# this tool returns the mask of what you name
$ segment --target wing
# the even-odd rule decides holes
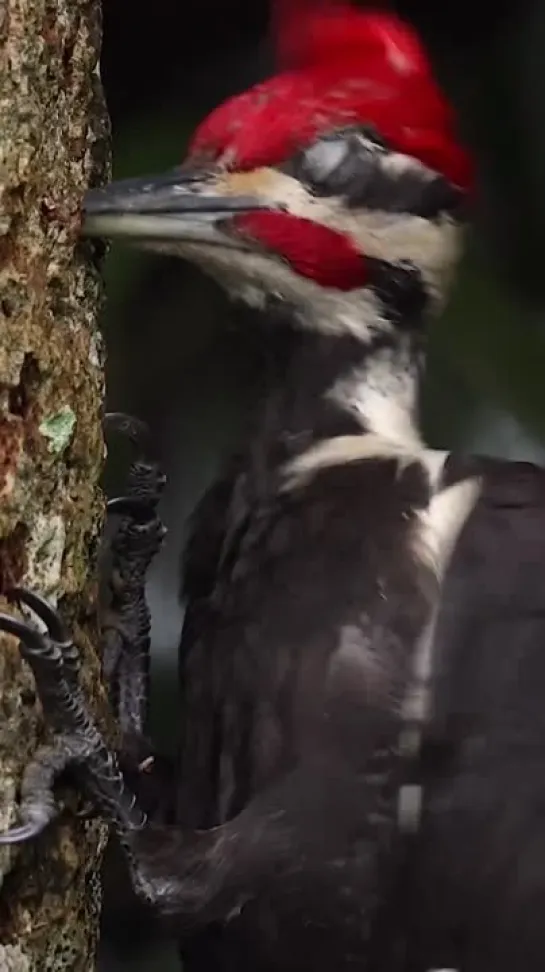
[[[411,919],[417,931],[415,968],[446,967],[483,972],[523,969],[527,972],[544,968],[545,934],[542,917],[545,889],[545,471],[529,464],[483,460],[452,461],[453,477],[472,470],[483,476],[483,493],[460,538],[443,594],[443,606],[437,629],[436,654],[438,677],[434,731],[425,768],[426,812],[413,875],[420,890]]]
[[[212,661],[204,656],[212,648],[205,636],[214,627],[216,611],[213,596],[221,576],[222,566],[240,531],[244,529],[248,514],[248,506],[245,500],[244,461],[237,456],[228,465],[223,475],[210,486],[197,505],[190,520],[188,537],[181,561],[181,600],[186,604],[179,654],[183,734],[179,791],[180,822],[193,829],[213,826],[213,810],[217,802],[216,786],[217,770],[213,757],[219,746],[217,722],[214,717],[214,686],[210,676]]]
[[[179,808],[182,822],[188,821],[188,806],[198,818],[197,827],[212,826],[235,816],[253,796],[294,766],[303,751],[323,754],[326,748],[339,750],[347,762],[356,761],[359,774],[365,751],[383,733],[396,735],[399,717],[398,698],[408,673],[410,651],[427,611],[432,588],[414,565],[413,540],[417,511],[427,499],[428,478],[417,462],[399,471],[395,460],[357,462],[324,470],[294,492],[278,494],[273,482],[268,495],[245,494],[243,481],[237,481],[216,516],[217,538],[211,543],[210,518],[205,525],[206,549],[214,552],[212,570],[194,569],[199,562],[193,553],[192,600],[189,620],[182,638],[181,659],[185,694],[181,716],[184,732]],[[329,705],[337,707],[335,717],[324,715]],[[374,720],[381,727],[374,733],[369,729]],[[361,704],[366,692],[370,707]]]

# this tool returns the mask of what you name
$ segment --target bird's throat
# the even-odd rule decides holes
[[[364,341],[352,333],[324,333],[279,325],[277,321],[269,323],[264,340],[271,349],[272,367],[261,407],[252,424],[250,450],[258,467],[270,473],[322,441],[339,436],[355,436],[369,433],[397,444],[404,450],[421,446],[419,431],[419,397],[423,358],[421,337],[411,330],[378,328],[370,341]]]

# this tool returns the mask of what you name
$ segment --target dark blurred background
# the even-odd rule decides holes
[[[518,458],[542,459],[545,440],[545,185],[545,0],[519,0],[518,5],[489,1],[488,12],[469,2],[399,0],[400,11],[417,17],[430,45],[438,72],[460,109],[462,129],[479,153],[480,184],[475,209],[476,224],[450,306],[432,336],[424,406],[424,427],[431,444],[483,451]],[[178,600],[178,563],[187,515],[236,437],[239,421],[259,390],[261,361],[248,313],[232,307],[215,285],[192,267],[116,247],[111,248],[105,264],[108,299],[102,323],[108,351],[108,406],[135,413],[149,422],[169,481],[162,512],[170,533],[148,583],[153,617],[153,735],[167,749],[174,742],[176,653],[183,612]],[[189,133],[214,105],[272,71],[274,59],[266,37],[268,5],[264,0],[159,0],[143,5],[104,0],[104,37],[102,72],[113,128],[114,178],[168,168],[183,158]],[[152,917],[128,907],[120,882],[109,875],[105,904],[101,972],[141,972],[159,967],[164,972],[177,968],[172,950],[159,942]],[[115,480],[122,474],[113,459],[108,475]]]

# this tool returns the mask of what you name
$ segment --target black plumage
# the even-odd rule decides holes
[[[542,838],[545,797],[542,768],[545,751],[545,510],[545,471],[529,464],[450,457],[446,479],[479,474],[483,492],[460,537],[445,584],[435,640],[433,714],[426,731],[421,760],[411,771],[423,786],[424,806],[421,826],[415,838],[396,833],[391,804],[386,853],[373,843],[380,864],[373,873],[380,892],[365,949],[366,968],[384,972],[425,972],[432,968],[451,968],[466,972],[534,971],[542,968],[545,945],[540,909],[545,891],[545,849]],[[323,506],[322,532],[314,549],[292,515],[284,527],[285,593],[307,587],[291,544],[299,535],[306,564],[317,557],[331,581],[316,575],[312,597],[314,629],[304,598],[282,600],[273,588],[266,599],[276,620],[274,645],[288,646],[284,631],[297,638],[302,657],[322,640],[326,655],[333,651],[325,633],[355,620],[350,608],[350,591],[359,605],[365,584],[381,575],[377,562],[368,576],[354,558],[339,555],[339,522],[330,516],[336,504],[345,511],[347,535],[369,537],[380,518],[376,498],[387,469],[377,467],[375,482],[366,468],[365,480],[374,497],[371,504],[358,469],[340,469],[314,483],[315,497],[305,496],[305,517],[312,521],[314,503]],[[266,647],[266,614],[261,603],[259,614],[265,621],[253,649],[233,632],[253,706],[246,710],[247,726],[237,735],[246,760],[232,760],[232,775],[245,781],[238,795],[241,804],[264,783],[268,766],[288,768],[293,729],[270,704],[278,685],[270,670],[259,682],[259,665],[253,666],[258,645]],[[321,939],[313,926],[309,938],[319,953],[309,952],[309,966],[296,948],[308,952],[300,926],[283,925],[269,901],[271,926],[267,949],[271,964],[261,956],[258,968],[292,968],[285,956],[295,947],[294,968],[327,968],[327,961],[339,964],[344,944],[337,925],[328,955],[326,930]],[[223,928],[218,925],[186,944],[188,968],[228,968],[231,955],[243,969],[248,929],[261,926],[257,904]],[[210,705],[217,706],[215,751],[219,754],[238,733],[222,735],[235,711],[230,706],[238,674],[224,661]],[[367,708],[352,722],[350,684],[343,683],[340,697],[347,733],[339,752],[349,753],[362,738],[377,740],[376,710]],[[198,767],[189,763],[183,776],[197,785],[203,777],[211,787],[208,796],[218,815],[210,824],[220,822],[221,784],[213,788],[214,763],[206,757]],[[220,502],[218,486],[205,498],[206,524],[223,529],[228,506]],[[352,781],[347,790],[347,804],[357,816],[363,806],[369,812],[369,796],[357,790]],[[206,708],[193,708],[186,698],[185,720],[198,734]],[[297,678],[297,663],[289,668],[269,655],[262,663],[292,680]],[[330,821],[336,840],[341,840],[343,800],[337,801]],[[318,878],[328,844],[321,835],[319,845],[312,845]],[[249,740],[261,736],[270,746],[251,762]],[[209,684],[216,660],[202,657],[201,679]],[[323,805],[309,806],[305,829],[316,819],[323,821]],[[188,663],[193,689],[199,680],[198,654]],[[405,771],[389,763],[390,783],[398,787]],[[270,538],[283,521],[278,509],[269,519]],[[327,588],[322,611],[316,615],[316,589]],[[340,783],[327,773],[321,778],[327,788]],[[343,883],[340,868],[333,886],[337,895]],[[183,806],[197,809],[183,788]],[[225,808],[227,817],[241,808],[236,802]],[[353,490],[348,506],[341,484]],[[217,647],[229,645],[230,636],[223,633]],[[397,656],[400,660],[406,631],[401,633]],[[214,494],[218,503],[214,515],[209,505]],[[291,850],[296,853],[297,833],[291,837]],[[380,624],[376,603],[371,613]],[[282,953],[274,965],[274,947]]]
[[[541,918],[545,891],[544,810],[545,708],[545,471],[529,464],[486,459],[470,461],[483,475],[483,494],[461,535],[444,591],[436,644],[437,662],[435,716],[430,737],[430,761],[427,776],[425,815],[413,859],[413,891],[406,899],[412,907],[411,925],[412,957],[408,968],[416,970],[446,966],[465,972],[505,972],[516,969],[532,972],[542,969],[545,958],[545,932]],[[468,467],[468,461],[451,461],[452,470]]]

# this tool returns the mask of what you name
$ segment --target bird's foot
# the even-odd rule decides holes
[[[205,912],[210,898],[214,896],[217,878],[212,849],[215,835],[193,835],[188,843],[178,827],[165,825],[165,813],[156,814],[156,822],[150,821],[129,785],[115,753],[110,750],[88,712],[77,678],[77,653],[56,612],[39,596],[21,589],[13,589],[9,595],[11,600],[31,608],[46,627],[45,633],[20,618],[7,614],[0,614],[0,628],[19,639],[23,656],[32,668],[45,719],[52,732],[52,743],[38,750],[23,775],[18,825],[0,835],[0,845],[20,843],[38,836],[55,818],[58,811],[53,787],[58,776],[69,768],[73,772],[93,806],[104,818],[119,840],[127,857],[135,893],[166,915],[187,912],[187,921],[196,913]],[[140,775],[147,776],[146,758],[139,763]],[[131,758],[137,760],[141,754],[135,742]]]
[[[89,714],[79,683],[79,657],[77,649],[58,615],[45,600],[33,592],[18,588],[5,592],[9,600],[31,610],[42,623],[43,633],[29,621],[7,614],[0,614],[0,628],[19,639],[23,656],[32,668],[46,723],[53,734],[52,744],[39,749],[24,774],[21,787],[20,824],[0,836],[0,844],[15,843],[35,837],[54,819],[58,812],[54,792],[55,780],[67,769],[73,770],[94,806],[104,814],[122,839],[127,831],[142,827],[146,817],[125,781],[116,756],[111,752]],[[166,532],[156,512],[165,480],[156,463],[138,457],[129,470],[126,494],[108,502],[108,512],[121,517],[109,551],[111,569],[107,586],[108,601],[105,612],[103,665],[112,703],[123,737],[122,763],[132,781],[139,774],[149,774],[153,767],[154,753],[145,736],[149,680],[150,618],[145,596],[146,574]],[[106,429],[128,433],[135,445],[141,447],[146,435],[145,427],[138,421],[114,412],[106,417]]]
[[[105,813],[120,833],[128,829],[142,827],[146,817],[137,806],[135,797],[128,789],[121,774],[115,755],[110,752],[88,712],[77,678],[77,651],[57,615],[40,596],[22,589],[13,589],[8,594],[9,599],[31,608],[46,627],[44,634],[30,623],[8,614],[0,614],[0,628],[19,639],[23,656],[32,668],[45,719],[52,733],[52,743],[38,750],[22,776],[19,825],[0,835],[0,844],[18,843],[36,837],[53,821],[58,811],[54,793],[54,784],[59,775],[68,769],[74,770],[96,808]]]
[[[130,466],[125,494],[109,500],[107,506],[109,516],[119,518],[108,549],[109,570],[104,592],[105,596],[101,609],[102,651],[104,673],[110,692],[111,702],[123,734],[127,737],[141,737],[145,733],[148,714],[150,661],[150,614],[145,595],[147,572],[160,547],[166,531],[158,515],[158,506],[166,480],[156,462],[146,458],[149,451],[149,432],[142,422],[121,413],[108,413],[105,418],[106,434],[120,432],[129,436],[139,455]]]

